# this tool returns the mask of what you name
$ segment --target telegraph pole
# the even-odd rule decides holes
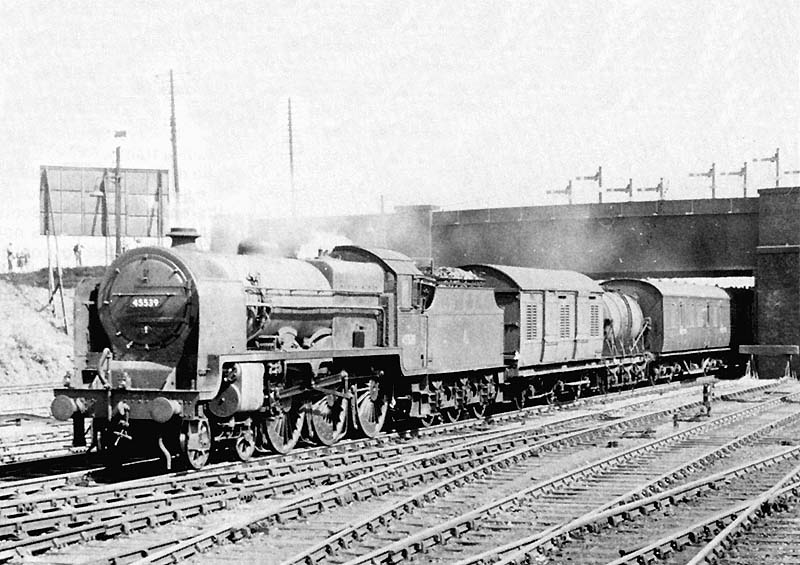
[[[170,69],[170,91],[171,113],[170,123],[171,131],[172,158],[173,164],[173,173],[175,196],[175,219],[176,223],[180,223],[180,202],[179,179],[178,165],[177,144],[177,134],[175,106],[173,71],[174,70]]]
[[[122,203],[121,188],[120,165],[120,147],[118,144],[115,151],[116,157],[115,180],[115,256],[118,257],[122,254],[122,214],[121,209]]]
[[[288,122],[289,144],[289,155],[290,177],[290,184],[291,212],[291,216],[295,218],[296,208],[296,197],[295,193],[294,170],[293,143],[292,116],[291,97],[288,100]]]

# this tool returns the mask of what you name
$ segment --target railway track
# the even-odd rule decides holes
[[[6,418],[0,408],[0,429],[5,426],[14,426],[19,429],[13,434],[0,434],[0,481],[9,476],[20,477],[26,473],[26,463],[31,462],[32,467],[42,466],[36,461],[55,458],[61,460],[63,466],[78,468],[79,458],[72,455],[85,453],[86,448],[73,448],[71,444],[71,428],[68,423],[56,423],[49,419],[20,413],[17,409],[9,409]],[[637,397],[655,394],[674,393],[686,388],[715,380],[708,378],[700,378],[693,382],[671,383],[658,385],[655,390],[649,387],[578,399],[567,403],[528,407],[514,412],[500,413],[485,419],[469,419],[453,423],[436,425],[422,430],[403,430],[385,434],[381,437],[408,437],[450,432],[454,430],[478,427],[487,422],[499,423],[525,419],[553,412],[597,405],[629,399],[633,402]],[[20,386],[10,387],[0,387],[0,406],[9,405],[9,401],[4,402],[3,395],[10,399],[16,394],[25,394],[31,388]],[[26,433],[24,422],[32,419],[41,421],[48,429]],[[54,385],[44,384],[32,387],[35,391],[50,392]],[[90,442],[90,433],[87,429],[87,446]],[[88,466],[93,468],[97,464],[93,462]],[[358,439],[354,445],[358,447]]]
[[[48,391],[59,385],[61,383],[54,382],[50,383],[42,383],[22,385],[14,385],[0,386],[0,397],[16,395],[22,395],[37,391]]]
[[[351,497],[370,498],[388,489],[394,489],[480,464],[495,454],[514,449],[535,449],[535,444],[586,432],[587,425],[599,419],[619,417],[619,412],[653,404],[651,397],[622,399],[606,410],[572,410],[573,415],[550,408],[538,410],[538,422],[527,422],[518,414],[500,415],[496,429],[486,429],[486,423],[466,422],[420,430],[412,442],[403,435],[351,442],[328,448],[309,449],[285,456],[259,459],[247,464],[224,464],[194,473],[182,473],[110,485],[83,487],[81,476],[76,474],[8,483],[0,491],[0,538],[7,549],[0,553],[0,560],[8,560],[20,555],[45,551],[54,546],[69,544],[99,536],[110,536],[180,519],[254,499],[266,499],[269,505],[287,506],[275,514],[280,519],[316,507],[316,496],[321,488],[333,505]],[[696,402],[686,403],[684,390],[660,395],[660,402],[695,406]],[[290,504],[285,497],[311,488],[310,494]],[[124,510],[126,515],[116,519],[109,519]],[[730,387],[742,386],[731,382]],[[759,386],[768,388],[772,383]]]
[[[693,518],[683,513],[682,503],[709,511],[711,495],[719,495],[721,505],[742,495],[727,486],[735,480],[753,481],[769,474],[780,473],[782,467],[797,465],[800,460],[800,447],[787,448],[781,443],[786,433],[796,434],[800,426],[800,412],[795,412],[785,417],[765,425],[676,467],[646,483],[638,485],[610,502],[596,506],[584,514],[559,526],[523,538],[460,562],[460,564],[493,563],[505,565],[534,562],[543,563],[579,562],[584,563],[605,563],[616,560],[620,553],[627,553],[634,564],[639,560],[630,547],[636,548],[638,530],[640,539],[671,528],[678,529]],[[658,550],[658,556],[666,556],[666,552]]]
[[[46,480],[14,482],[0,492],[0,538],[9,551],[0,552],[0,560],[12,558],[10,552],[24,554],[102,534],[122,533],[225,507],[243,500],[259,499],[290,495],[304,489],[326,485],[365,481],[363,475],[374,475],[372,482],[367,476],[368,489],[389,487],[398,481],[423,480],[432,473],[445,472],[444,467],[454,470],[477,464],[495,453],[545,440],[554,434],[563,434],[596,418],[596,413],[559,418],[542,428],[542,424],[515,425],[505,429],[476,431],[468,435],[443,436],[431,430],[432,437],[410,443],[393,443],[368,449],[326,450],[322,457],[312,457],[310,450],[293,455],[259,460],[248,465],[228,464],[193,473],[185,473],[76,490],[77,476],[59,477]],[[136,513],[136,519],[104,520],[124,508],[126,513]],[[49,491],[42,494],[42,485]]]
[[[408,505],[408,499],[376,516],[360,521],[348,531],[338,532],[311,548],[276,562],[287,563],[314,563],[324,561],[338,563],[429,563],[491,562],[488,554],[477,560],[471,559],[475,555],[525,535],[533,529],[547,530],[599,502],[607,502],[627,490],[631,482],[644,477],[663,474],[663,465],[672,465],[677,458],[705,448],[709,432],[740,421],[739,431],[752,426],[752,416],[756,414],[769,419],[775,416],[777,400],[734,412],[646,442],[591,462],[576,469],[570,469],[569,459],[559,467],[568,470],[554,477],[537,481],[535,471],[542,471],[541,464],[532,470],[518,465],[503,472],[476,478],[474,483],[450,493],[438,484],[435,498],[416,514],[404,517],[397,527],[377,535],[365,535],[369,523],[386,521]],[[492,493],[492,501],[482,505],[478,502],[487,498],[486,493]],[[337,555],[333,549],[344,548]],[[549,467],[555,467],[551,458]]]
[[[136,480],[120,481],[121,470],[111,472],[105,469],[92,469],[85,472],[71,473],[0,483],[0,504],[0,516],[14,512],[14,506],[30,508],[38,504],[57,506],[61,490],[79,484],[97,489],[87,491],[87,495],[111,492],[113,497],[127,496],[134,498],[149,490],[157,489],[164,485],[166,490],[176,488],[179,483],[183,489],[197,489],[208,483],[240,481],[243,473],[248,480],[269,480],[315,472],[323,476],[335,469],[361,464],[380,464],[384,461],[438,450],[445,446],[472,441],[484,441],[499,449],[533,441],[537,438],[584,426],[588,422],[594,419],[595,415],[578,415],[555,420],[544,428],[538,423],[506,429],[477,431],[466,435],[435,436],[412,442],[387,442],[381,445],[374,442],[365,442],[361,449],[304,451],[293,454],[255,460],[246,464],[238,463],[219,464],[193,473],[175,473],[158,476],[146,476]],[[129,469],[151,461],[128,463],[124,473],[130,476],[137,472]],[[62,497],[69,498],[73,494],[67,491]],[[46,499],[34,495],[45,494]]]
[[[49,398],[44,396],[49,395],[54,388],[61,385],[58,383],[42,383],[38,384],[6,386],[0,387],[0,426],[18,425],[19,421],[25,419],[47,417],[49,410]],[[31,405],[19,401],[23,397],[29,397],[33,395],[43,396],[47,401]]]
[[[0,445],[0,479],[4,474],[4,466],[15,463],[60,457],[73,453],[86,451],[84,449],[71,447],[72,433],[71,426],[61,425],[27,437],[19,437],[3,441]]]
[[[617,565],[661,562],[674,563],[698,563],[687,549],[721,529],[725,522],[752,503],[754,496],[758,497],[778,484],[782,485],[797,478],[800,471],[800,448],[792,447],[748,462],[628,504],[611,508],[602,512],[590,513],[559,528],[550,530],[536,543],[526,550],[498,560],[488,560],[486,554],[464,560],[459,563],[494,563],[498,565],[508,565],[514,563],[560,563],[567,562],[612,564]],[[763,562],[756,559],[748,563]]]
[[[743,512],[739,514],[733,522],[711,540],[691,561],[692,565],[714,564],[719,565],[747,565],[760,562],[771,563],[779,563],[787,565],[800,563],[800,480],[793,473],[786,484],[751,502]]]
[[[103,546],[105,555],[99,558],[100,547],[91,547],[96,562],[126,562],[138,556],[151,554],[151,562],[170,562],[187,558],[218,540],[246,535],[264,528],[278,528],[276,524],[299,520],[329,514],[337,521],[336,513],[356,506],[381,504],[397,492],[405,496],[414,489],[425,489],[435,481],[454,476],[457,483],[466,480],[457,475],[487,466],[500,471],[515,462],[547,457],[566,447],[579,448],[582,442],[593,442],[609,434],[632,430],[657,420],[671,420],[673,414],[682,409],[696,409],[699,403],[676,398],[673,407],[642,415],[635,415],[600,423],[590,428],[534,436],[535,426],[518,436],[518,442],[509,442],[515,431],[506,429],[504,436],[465,438],[447,447],[436,437],[429,450],[390,458],[383,457],[363,463],[319,471],[300,472],[296,465],[291,478],[255,479],[218,477],[209,485],[193,487],[175,487],[160,500],[152,496],[138,504],[128,496],[114,508],[107,508],[103,502],[94,502],[94,509],[77,518],[73,514],[49,515],[48,529],[39,528],[40,535],[8,539],[14,545],[0,555],[8,560],[27,551],[36,553],[57,545],[63,545],[98,536],[108,537],[157,525],[158,529],[139,537],[144,538],[121,549],[119,543]],[[235,504],[243,500],[254,500],[249,505],[237,507],[236,519],[219,528],[219,519],[211,515],[194,519],[189,523],[175,524],[177,518],[186,518]],[[60,552],[47,555],[63,563],[80,562],[75,555]],[[125,508],[126,516],[111,518],[121,507]],[[78,556],[85,555],[87,548],[83,545],[76,550]],[[80,499],[85,503],[87,490],[80,490]],[[150,491],[156,489],[153,479],[148,481]],[[115,485],[120,492],[131,485]],[[152,553],[166,546],[164,554]],[[63,520],[69,520],[70,527],[63,527]],[[197,536],[198,527],[205,532]],[[195,478],[200,473],[187,474]]]
[[[541,423],[552,422],[560,413],[592,409],[596,406],[614,405],[622,409],[628,404],[635,405],[643,401],[638,399],[674,395],[703,382],[695,383],[674,383],[657,387],[631,390],[600,397],[591,397],[560,405],[547,405],[530,407],[514,412],[499,413],[487,419],[472,419],[418,429],[387,433],[379,437],[345,441],[331,447],[314,447],[294,452],[284,458],[278,457],[280,461],[308,457],[334,456],[337,452],[347,457],[349,452],[357,452],[390,442],[407,442],[414,438],[433,437],[523,422],[532,418],[538,418]],[[87,476],[80,481],[88,485],[97,474],[99,463],[96,459],[88,459],[82,455],[85,449],[71,449],[70,428],[67,424],[60,424],[60,431],[55,431],[50,428],[31,437],[20,434],[0,447],[0,487],[6,482],[38,476],[51,475],[40,480],[21,482],[29,488],[38,483],[42,489],[57,489],[63,482],[59,475],[63,472],[70,482],[76,481],[74,471],[84,465]],[[725,381],[717,385],[722,388],[728,386]],[[101,481],[108,482],[109,478],[104,476]],[[132,478],[129,474],[122,478]]]
[[[768,443],[770,434],[790,426],[800,427],[800,412],[795,411],[784,417],[770,422],[718,447],[713,447],[694,458],[681,463],[654,477],[650,477],[608,501],[608,487],[624,490],[626,483],[637,478],[636,460],[617,476],[612,465],[613,459],[631,460],[640,449],[580,469],[548,483],[545,495],[534,500],[536,517],[529,522],[516,511],[514,519],[503,522],[502,509],[491,516],[492,549],[476,553],[477,544],[467,539],[456,539],[454,543],[469,550],[467,557],[459,558],[461,547],[450,548],[450,553],[436,562],[472,565],[483,563],[517,563],[544,562],[543,555],[548,551],[557,551],[570,536],[581,536],[589,525],[617,516],[627,515],[634,511],[628,501],[641,499],[683,482],[689,477],[706,473],[721,461],[736,460],[736,454],[750,459],[753,455],[746,447],[752,444]],[[359,556],[355,541],[359,527],[363,529],[369,521],[364,522],[340,532],[316,546],[293,556],[281,563],[318,563],[326,561],[338,563],[348,561],[348,556]],[[602,501],[595,509],[576,519],[568,520],[573,509],[584,507],[585,500],[578,500],[581,475],[590,476],[589,490],[583,492]],[[530,535],[517,536],[512,542],[502,543],[500,534],[509,534],[517,524],[522,532],[534,529],[537,521],[544,522],[542,530]],[[558,554],[554,562],[568,562],[581,563],[586,561],[582,552],[574,552],[568,555]],[[690,441],[709,426],[701,425],[677,434]],[[590,475],[592,467],[603,468],[597,476]],[[335,556],[336,545],[347,551]],[[659,441],[666,444],[672,439],[680,441],[680,437],[668,438]],[[568,488],[560,490],[556,487],[563,482]],[[592,549],[580,545],[579,550],[585,552]],[[800,453],[793,451],[791,457],[800,457]],[[644,450],[655,448],[656,441]],[[655,452],[651,451],[647,456],[651,459]],[[365,562],[356,557],[353,562]],[[665,461],[671,463],[674,457]]]
[[[691,555],[701,548],[706,540],[711,540],[751,509],[772,498],[787,487],[797,489],[800,470],[797,459],[799,448],[792,448],[790,453],[780,454],[770,459],[754,463],[743,471],[737,469],[735,474],[724,478],[722,485],[717,484],[717,477],[692,485],[686,497],[673,507],[677,509],[673,517],[679,512],[684,522],[689,521],[691,525],[687,527],[672,525],[672,530],[667,533],[661,528],[656,528],[642,535],[640,529],[654,525],[655,520],[649,520],[637,528],[637,524],[624,530],[628,533],[639,533],[638,540],[634,537],[629,538],[631,542],[636,541],[643,546],[609,562],[613,565],[648,563],[658,561],[664,563],[697,563],[699,555]],[[600,549],[606,549],[606,544],[602,544]]]

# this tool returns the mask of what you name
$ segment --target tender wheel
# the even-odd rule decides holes
[[[443,421],[450,423],[454,423],[461,419],[463,414],[463,410],[459,407],[449,407],[441,409],[442,417]]]
[[[565,388],[566,388],[563,382],[559,379],[554,385],[549,394],[545,395],[545,400],[548,405],[552,405],[564,398]]]
[[[255,440],[251,431],[245,431],[236,439],[234,447],[237,459],[241,461],[248,461],[254,453],[256,447]]]
[[[388,402],[386,396],[380,392],[380,385],[375,379],[370,379],[366,387],[357,389],[355,397],[356,397],[355,419],[359,429],[366,437],[376,437],[381,431],[385,423],[388,411]]]
[[[287,453],[292,450],[300,439],[305,419],[305,412],[301,410],[290,400],[283,401],[283,403],[278,414],[268,418],[264,424],[264,431],[270,446],[275,452],[283,454]]]
[[[345,398],[329,394],[324,397],[313,404],[311,410],[311,423],[314,433],[314,439],[321,444],[328,446],[333,445],[346,435],[347,431],[348,409],[349,402]]]
[[[445,387],[442,392],[447,402],[453,405],[440,408],[442,422],[453,423],[459,420],[463,417],[463,398],[467,397],[466,386],[466,382],[462,382],[454,385]]]
[[[189,420],[184,423],[184,428],[181,434],[181,445],[184,459],[188,467],[192,469],[198,470],[204,467],[210,457],[211,451],[212,438],[209,424],[207,419],[203,419]]]
[[[528,401],[528,388],[521,388],[513,397],[514,405],[517,410],[521,410],[527,405]]]
[[[438,421],[439,415],[435,414],[431,414],[421,417],[415,419],[419,426],[423,428],[428,428],[432,426]]]
[[[468,389],[466,410],[469,417],[479,418],[478,419],[486,417],[490,407],[495,402],[496,391],[492,380],[490,376],[483,385],[470,384]]]
[[[489,403],[473,403],[468,406],[468,409],[471,416],[475,418],[484,418],[487,414]]]

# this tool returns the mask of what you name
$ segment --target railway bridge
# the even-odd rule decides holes
[[[440,211],[434,206],[400,207],[390,214],[303,219],[303,229],[298,230],[296,220],[266,220],[249,223],[218,219],[212,241],[218,249],[248,232],[276,243],[286,251],[305,241],[311,232],[348,239],[361,245],[391,248],[423,260],[430,258],[439,266],[482,262],[579,271],[596,278],[627,277],[693,277],[754,276],[756,281],[756,313],[753,328],[758,344],[800,345],[800,186],[760,189],[756,198],[673,200]],[[223,226],[245,226],[240,234],[221,233]]]

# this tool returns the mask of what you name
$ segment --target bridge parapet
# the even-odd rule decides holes
[[[606,203],[497,208],[446,211],[434,212],[433,219],[433,226],[494,222],[520,222],[536,220],[577,219],[633,217],[742,214],[754,215],[759,213],[759,198],[731,198],[727,199],[673,200]]]
[[[755,269],[755,250],[758,240],[758,198],[717,199],[608,203],[436,212],[432,219],[434,257],[439,264],[482,262],[576,270],[597,278],[632,276],[668,277],[683,276],[731,276],[752,275]]]

